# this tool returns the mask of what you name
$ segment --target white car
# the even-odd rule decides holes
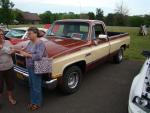
[[[4,30],[4,34],[7,34],[5,33],[9,32],[9,30],[6,26],[2,25],[0,25],[0,29]]]
[[[144,64],[139,74],[136,76],[135,77],[132,83],[131,90],[130,89],[129,99],[128,112],[131,113],[150,113],[150,52],[146,51],[145,52],[144,50],[143,55],[147,57],[147,59],[146,59]]]
[[[15,45],[23,41],[24,41],[28,40],[27,33],[27,31],[29,27],[20,27],[18,28],[14,28],[10,29],[10,31],[5,35],[6,39],[10,40],[13,45]],[[42,28],[37,28],[39,29],[40,37],[43,37],[45,34],[47,30],[48,29]]]

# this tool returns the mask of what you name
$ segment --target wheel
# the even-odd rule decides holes
[[[71,94],[77,91],[78,91],[79,88],[81,84],[82,74],[82,73],[81,69],[77,66],[72,66],[70,67],[69,67],[65,70],[63,75],[59,81],[59,87],[63,93],[67,94]]]
[[[117,64],[121,63],[123,59],[123,48],[120,48],[116,55],[113,57],[114,62]]]

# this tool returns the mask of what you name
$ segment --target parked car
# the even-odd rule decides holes
[[[13,45],[15,45],[19,43],[20,42],[28,40],[27,33],[27,31],[28,27],[20,27],[18,28],[14,28],[10,29],[10,30],[5,36],[7,40],[10,40]],[[48,29],[42,28],[38,28],[40,32],[40,37],[43,37],[45,34],[47,30]]]
[[[4,30],[4,35],[7,34],[7,33],[9,30],[6,26],[2,25],[0,25],[0,29]]]
[[[51,27],[51,24],[44,24],[43,28],[48,29]]]
[[[56,87],[56,85],[58,85],[62,92],[69,94],[76,92],[79,88],[81,84],[82,80],[83,74],[97,65],[103,61],[107,60],[108,59],[113,58],[114,62],[117,63],[121,63],[123,59],[123,54],[124,50],[129,47],[130,42],[130,38],[128,34],[129,33],[113,32],[107,32],[104,22],[96,20],[92,20],[70,19],[68,20],[60,20],[55,22],[52,25],[51,29],[48,30],[45,36],[48,40],[44,42],[46,46],[47,52],[48,50],[48,57],[52,58],[52,72],[51,72],[47,75],[48,76],[43,78],[43,86],[50,88]],[[16,54],[16,63],[14,69],[16,71],[18,79],[22,80],[23,81],[28,80],[28,75],[29,77],[26,67],[25,60],[23,57],[18,54]]]
[[[145,62],[142,67],[140,72],[139,73],[133,80],[129,96],[129,102],[128,109],[129,113],[150,113],[150,51],[144,51],[142,54],[148,58],[145,61]]]

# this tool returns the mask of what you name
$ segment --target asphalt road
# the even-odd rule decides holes
[[[127,113],[128,99],[131,84],[134,77],[139,71],[143,63],[144,62],[128,61],[124,60],[121,64],[115,64],[108,62],[98,66],[94,69],[88,72],[85,76],[81,86],[80,90],[74,94],[67,96],[62,95],[58,90],[44,90],[43,92],[44,102],[42,108],[37,111],[33,111],[36,113]],[[17,99],[18,103],[17,105],[13,106],[8,103],[6,96],[3,98],[2,103],[2,108],[0,111],[0,113],[27,113],[32,112],[27,110],[26,105],[29,101],[29,93],[28,88],[19,84],[16,84],[15,95]]]

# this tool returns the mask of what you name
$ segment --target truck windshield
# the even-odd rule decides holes
[[[89,26],[89,24],[88,23],[80,22],[56,22],[51,28],[49,31],[51,32],[47,32],[47,35],[52,35],[56,36],[60,38],[69,38],[81,40],[86,40],[88,36]]]

